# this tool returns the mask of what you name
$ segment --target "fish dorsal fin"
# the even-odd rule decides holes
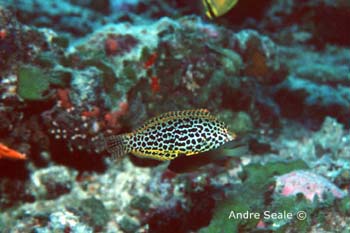
[[[148,120],[139,128],[135,130],[136,134],[143,131],[158,124],[174,119],[181,119],[190,117],[197,118],[204,118],[212,120],[216,120],[216,118],[210,114],[210,112],[206,109],[193,109],[193,110],[173,111],[164,113],[157,116]]]

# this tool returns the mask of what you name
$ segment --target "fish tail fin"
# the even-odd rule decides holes
[[[122,134],[120,135],[114,135],[105,137],[106,150],[112,155],[113,160],[117,160],[118,161],[122,159],[129,151],[127,146],[128,138],[126,134]]]

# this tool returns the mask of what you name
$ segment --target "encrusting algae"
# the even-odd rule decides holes
[[[106,137],[107,151],[117,158],[119,158],[128,153],[131,153],[140,157],[149,158],[165,161],[175,159],[180,155],[184,155],[188,156],[216,149],[227,142],[232,141],[236,138],[235,134],[229,132],[224,123],[218,120],[205,109],[199,109],[197,110],[189,110],[169,112],[160,115],[145,122],[143,126],[131,133]]]

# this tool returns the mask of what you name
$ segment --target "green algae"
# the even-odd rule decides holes
[[[278,161],[270,162],[264,165],[257,163],[253,163],[249,164],[242,169],[244,170],[240,173],[240,177],[244,182],[244,184],[250,186],[254,189],[260,189],[264,187],[269,181],[269,180],[275,176],[280,175],[296,170],[304,169],[308,169],[307,164],[302,160],[297,160],[293,161]]]
[[[45,100],[49,97],[48,93],[50,84],[49,81],[48,76],[40,69],[36,67],[32,66],[23,66],[19,68],[18,77],[18,95],[25,100]]]
[[[347,196],[345,197],[338,202],[336,202],[336,205],[339,210],[343,215],[350,216],[350,196]]]
[[[236,198],[232,200],[228,200],[224,202],[219,204],[214,213],[213,218],[209,226],[205,228],[200,229],[199,233],[217,233],[226,232],[237,233],[238,231],[239,221],[229,219],[229,216],[231,211],[240,212],[245,212],[250,207],[244,201],[241,205],[237,205],[238,202]]]
[[[318,203],[316,202],[312,203],[304,198],[302,194],[298,195],[289,197],[281,196],[275,199],[267,209],[272,213],[277,213],[281,212],[292,213],[292,219],[269,219],[265,221],[272,226],[270,228],[276,232],[285,232],[289,226],[292,221],[294,228],[299,232],[307,232],[310,226],[311,222],[311,217],[314,212],[318,207]],[[306,213],[307,218],[303,219],[297,219],[297,215],[301,213],[301,212]]]
[[[32,101],[44,101],[48,99],[52,94],[51,87],[65,87],[69,86],[72,78],[72,72],[68,69],[63,69],[58,68],[47,70],[34,66],[26,65],[20,67],[18,71],[18,79],[17,94],[25,100]]]

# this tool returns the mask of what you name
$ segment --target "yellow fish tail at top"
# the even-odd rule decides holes
[[[213,19],[211,18],[219,17],[225,14],[229,11],[237,4],[238,0],[202,0],[202,3],[204,7],[205,13],[206,14],[208,18]]]

